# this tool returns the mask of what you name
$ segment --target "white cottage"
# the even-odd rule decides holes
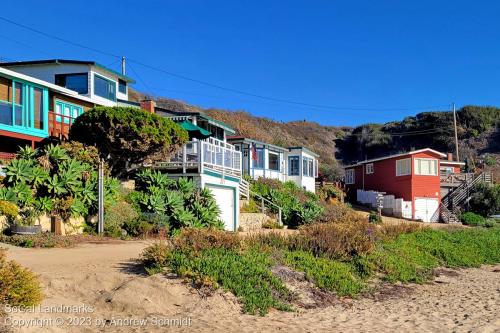
[[[281,181],[293,181],[299,186],[311,192],[315,192],[315,179],[318,175],[318,155],[304,147],[292,147],[286,148],[239,136],[232,136],[227,139],[238,150],[242,152],[242,169],[244,173],[250,175],[253,179],[257,179],[261,177],[266,178],[277,179]]]
[[[226,141],[227,134],[235,134],[234,130],[224,123],[215,120],[200,112],[178,112],[155,106],[153,101],[146,101],[141,104],[141,108],[152,111],[161,116],[169,118],[175,121],[188,131],[190,139],[180,152],[171,157],[169,161],[155,163],[152,167],[167,173],[173,178],[185,177],[191,179],[201,188],[209,188],[214,196],[221,211],[221,219],[225,224],[225,230],[236,231],[239,225],[239,212],[240,186],[242,175],[242,161],[241,152]]]

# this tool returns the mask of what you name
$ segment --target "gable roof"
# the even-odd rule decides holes
[[[106,71],[114,75],[115,75],[121,79],[130,83],[135,83],[135,80],[114,70],[109,68],[94,61],[77,60],[59,59],[49,59],[45,60],[22,61],[14,62],[6,62],[0,63],[0,66],[5,67],[28,66],[34,65],[55,64],[78,64],[94,66]]]
[[[236,132],[232,127],[225,123],[221,121],[212,118],[206,115],[205,113],[197,111],[181,111],[171,110],[163,107],[155,106],[155,112],[157,112],[161,115],[165,117],[172,118],[177,121],[182,121],[187,120],[194,116],[196,116],[204,120],[213,125],[221,128],[231,134],[235,134]]]
[[[240,142],[248,144],[258,144],[267,146],[273,148],[282,152],[284,152],[288,149],[283,147],[271,144],[257,140],[249,138],[247,138],[243,136],[228,136],[226,141],[233,142]]]
[[[423,152],[430,152],[435,154],[441,157],[446,157],[447,155],[438,151],[434,150],[430,148],[425,148],[417,150],[398,154],[390,155],[383,157],[368,160],[357,162],[356,164],[345,166],[344,169],[349,168],[360,166],[364,164],[375,162],[388,159],[395,158],[403,156],[411,155]]]
[[[296,149],[302,150],[307,153],[315,157],[319,157],[319,155],[306,147],[300,146],[297,146],[293,147],[288,147],[287,149],[290,151]]]

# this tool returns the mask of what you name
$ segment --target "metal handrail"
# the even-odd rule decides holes
[[[265,198],[259,194],[249,190],[249,194],[254,196],[260,198],[261,202],[261,213],[265,214],[265,203],[267,203],[269,205],[274,206],[277,210],[278,208],[278,221],[279,225],[283,225],[282,218],[282,208],[276,204]]]

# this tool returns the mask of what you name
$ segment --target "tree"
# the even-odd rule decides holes
[[[140,167],[145,163],[152,163],[156,161],[164,161],[187,142],[188,138],[187,132],[171,120],[147,112],[138,108],[130,107],[95,107],[77,118],[70,130],[70,140],[75,140],[87,145],[94,146],[99,150],[100,154],[108,163],[112,176],[124,177]]]
[[[470,211],[481,215],[485,217],[496,214],[500,213],[500,184],[494,184],[480,183],[474,190],[471,196],[469,203],[470,207]]]

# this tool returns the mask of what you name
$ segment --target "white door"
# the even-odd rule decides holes
[[[223,188],[215,186],[207,185],[214,197],[221,212],[220,219],[224,222],[225,230],[231,231],[235,231],[234,219],[235,215],[234,211],[235,191],[230,188]]]
[[[439,219],[439,215],[438,211],[439,207],[439,203],[438,199],[424,198],[415,198],[415,219],[424,221],[425,222],[438,222]]]

